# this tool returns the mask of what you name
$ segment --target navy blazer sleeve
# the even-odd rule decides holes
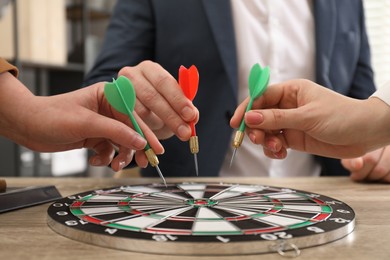
[[[120,69],[126,66],[134,66],[144,60],[152,59],[154,47],[154,27],[149,18],[153,17],[148,0],[142,1],[131,1],[131,4],[126,3],[126,1],[118,1],[114,9],[111,20],[106,33],[101,52],[97,58],[95,63],[91,70],[86,77],[85,85],[89,85],[101,81],[109,81],[114,77],[115,79]]]

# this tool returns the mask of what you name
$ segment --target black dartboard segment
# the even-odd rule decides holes
[[[48,224],[56,232],[73,239],[97,245],[139,252],[171,254],[208,255],[251,254],[273,251],[277,244],[286,241],[301,248],[317,245],[337,240],[353,231],[355,223],[355,212],[346,204],[338,200],[318,194],[285,188],[258,185],[217,183],[173,183],[166,186],[159,184],[125,186],[81,193],[57,201],[48,208]]]

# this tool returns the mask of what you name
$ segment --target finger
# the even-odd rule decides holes
[[[265,143],[265,132],[257,129],[253,129],[247,128],[246,131],[248,136],[252,143],[259,145],[264,145]]]
[[[390,172],[388,172],[386,176],[384,176],[381,180],[381,182],[386,183],[390,183]]]
[[[154,113],[143,105],[141,101],[137,98],[136,104],[135,105],[135,109],[134,109],[143,121],[153,130],[159,129],[163,127],[165,125],[163,121]]]
[[[382,148],[377,150],[370,152],[360,157],[354,159],[342,161],[343,165],[346,164],[347,169],[351,169],[351,179],[357,181],[367,180],[368,181],[373,181],[378,180],[383,177],[385,173],[382,173],[380,167],[381,166],[377,167],[381,161],[383,149]],[[350,165],[347,164],[350,163]]]
[[[247,106],[249,102],[249,97],[248,97],[238,106],[233,115],[233,116],[230,121],[230,124],[232,128],[239,128],[239,127],[244,116],[245,111]]]
[[[174,134],[168,127],[164,127],[162,128],[157,130],[153,130],[154,134],[158,137],[159,140],[164,140],[169,138],[173,136]]]
[[[264,147],[263,150],[264,154],[268,157],[274,159],[283,159],[287,157],[287,149],[283,147],[277,152],[273,152]]]
[[[379,161],[378,161],[373,169],[370,173],[368,177],[368,180],[373,181],[386,181],[387,175],[389,175],[390,173],[390,151],[389,147],[386,147],[382,149],[382,150]]]
[[[196,119],[197,115],[197,111],[190,100],[185,96],[178,83],[167,71],[162,68],[159,64],[151,62],[145,62],[142,72],[145,77],[158,91],[168,102],[173,108],[185,121],[190,122]],[[149,71],[153,71],[153,73],[146,73]]]
[[[187,99],[181,90],[176,80],[158,64],[148,61],[146,62],[142,62],[139,67],[139,72],[132,74],[129,70],[126,74],[132,81],[137,93],[138,98],[146,108],[150,110],[163,120],[181,140],[187,140],[190,138],[191,132],[188,122],[196,120],[198,112],[190,100]],[[153,71],[153,73],[148,72]]]
[[[358,158],[348,159],[342,159],[341,162],[342,166],[350,172],[350,178],[355,181],[361,181],[367,176],[368,172],[366,173],[362,172],[362,170],[364,166],[364,161],[362,157],[356,157]]]
[[[85,124],[85,127],[81,128],[81,134],[83,139],[92,138],[104,138],[110,140],[114,143],[117,143],[118,145],[137,150],[141,150],[145,147],[146,143],[145,139],[141,136],[134,130],[130,127],[119,121],[103,116],[97,114],[93,112],[90,112],[89,116],[83,117],[90,119],[87,121],[84,120],[82,124]]]
[[[143,121],[138,115],[137,113],[133,113],[134,116],[146,139],[148,143],[156,154],[162,154],[164,153],[164,149],[162,145],[156,136],[153,132]]]
[[[132,159],[134,154],[134,150],[123,147],[119,147],[118,155],[112,160],[111,164],[111,168],[115,171],[120,171],[130,163]]]
[[[266,130],[291,129],[302,130],[302,125],[298,119],[297,121],[298,115],[296,109],[267,109],[263,110],[254,110],[248,111],[245,115],[245,122],[248,127]]]
[[[363,169],[364,163],[363,158],[361,157],[356,157],[358,158],[348,159],[342,159],[341,162],[342,166],[350,172],[350,178],[355,181],[360,181],[364,179],[367,174],[362,174],[359,172]]]
[[[341,160],[341,164],[342,164],[344,168],[351,172],[355,172],[360,170],[362,169],[364,165],[364,161],[362,157],[356,157],[358,158],[348,159],[343,159]]]
[[[137,164],[140,168],[146,168],[148,165],[148,161],[146,156],[144,152],[142,151],[136,151],[135,155],[135,159]]]
[[[115,152],[115,150],[112,144],[105,140],[101,139],[100,141],[96,142],[95,143],[96,139],[94,140],[90,139],[86,145],[85,147],[93,150],[96,154],[90,157],[89,162],[90,165],[95,166],[106,166],[110,164],[114,156]]]
[[[262,96],[254,101],[251,109],[254,110],[262,108],[268,108],[273,107],[280,102],[281,98],[282,98],[283,88],[273,85],[275,86],[269,86]],[[234,113],[233,117],[231,119],[230,123],[233,128],[238,128],[241,122],[249,102],[250,98],[248,96],[237,108]]]
[[[266,135],[264,147],[274,153],[279,153],[282,149],[286,147],[287,146],[283,145],[283,138],[281,134],[277,134],[279,135]]]

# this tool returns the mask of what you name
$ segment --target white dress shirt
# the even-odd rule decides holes
[[[258,62],[262,67],[269,66],[271,71],[270,84],[296,78],[303,78],[315,81],[315,49],[314,22],[311,0],[296,0],[292,1],[280,0],[231,0],[232,12],[236,39],[239,80],[238,100],[240,104],[248,95],[248,78],[251,67]],[[290,176],[319,176],[321,168],[314,160],[313,156],[305,153],[289,150],[287,159],[281,160],[274,160],[264,156],[262,146],[252,144],[246,135],[243,142],[237,152],[233,165],[229,168],[233,148],[228,151],[219,176],[269,176],[273,177]]]
[[[387,103],[390,107],[390,81],[386,83],[375,92],[372,96],[376,97]]]

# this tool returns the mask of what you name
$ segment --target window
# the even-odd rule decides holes
[[[390,81],[390,1],[386,0],[364,0],[366,20],[366,25],[368,33],[372,56],[372,63],[375,74],[375,83],[379,89],[385,82]]]

